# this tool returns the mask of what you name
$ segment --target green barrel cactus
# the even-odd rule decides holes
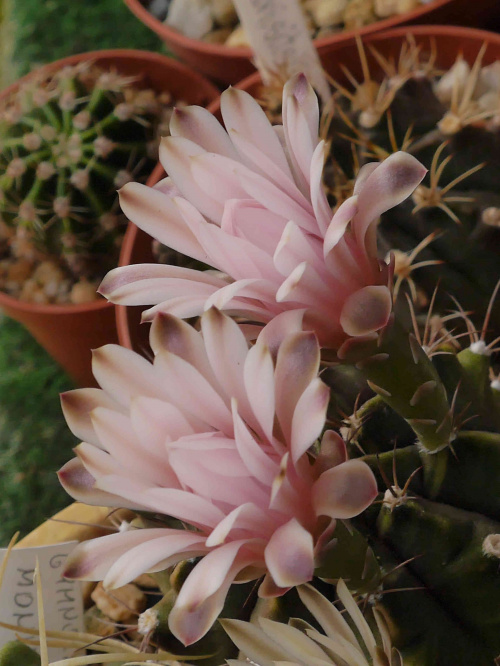
[[[75,282],[96,283],[116,262],[126,222],[119,210],[115,191],[130,180],[145,180],[153,166],[157,155],[157,135],[169,99],[137,84],[137,77],[125,76],[110,68],[105,69],[88,60],[74,66],[67,66],[54,72],[34,74],[14,92],[4,98],[0,106],[0,249],[2,289],[15,297],[46,302],[61,302],[68,297],[67,292]],[[79,300],[92,299],[95,288],[85,290],[84,286],[70,299]],[[34,283],[49,284],[51,279],[63,287],[52,287],[39,294]]]

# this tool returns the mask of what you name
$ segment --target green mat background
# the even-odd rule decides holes
[[[56,475],[57,469],[72,456],[72,448],[77,442],[67,428],[61,413],[58,394],[72,387],[71,381],[20,325],[0,314],[0,547],[5,546],[14,532],[20,529],[22,536],[71,501],[59,485]],[[75,53],[107,48],[136,48],[165,52],[161,41],[132,15],[121,0],[0,0],[0,86],[4,87],[37,65]]]

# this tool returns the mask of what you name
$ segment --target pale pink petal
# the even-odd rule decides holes
[[[305,233],[291,220],[286,226],[274,253],[273,258],[274,265],[283,276],[287,276],[301,263],[306,262],[317,267],[324,276],[325,272],[322,265],[322,249],[321,244],[317,238]]]
[[[161,397],[165,395],[158,385],[156,373],[151,363],[132,351],[117,345],[108,344],[93,351],[92,364],[93,374],[100,386],[120,404],[128,408],[131,398],[137,395],[143,395],[151,397]]]
[[[256,173],[240,165],[237,169],[241,184],[249,196],[253,198],[272,212],[281,215],[287,220],[292,220],[298,225],[307,231],[313,233],[317,232],[317,226],[311,207],[310,211],[305,209],[295,201],[284,193],[270,181]]]
[[[198,296],[194,297],[184,296],[165,301],[143,312],[142,317],[142,322],[152,321],[157,314],[162,312],[168,314],[181,318],[191,318],[202,314],[207,306],[212,307],[213,303],[209,303],[207,299],[202,299]],[[219,309],[223,309],[228,315],[236,317],[242,317],[263,322],[269,321],[273,316],[273,310],[258,301],[242,298],[232,298],[228,304],[223,306],[219,303]]]
[[[273,433],[275,409],[274,380],[274,366],[270,351],[265,341],[259,338],[254,346],[248,351],[244,365],[244,382],[246,394],[261,431],[269,441],[273,441]]]
[[[217,153],[233,159],[237,159],[237,152],[231,142],[227,134],[212,113],[201,107],[193,105],[186,107],[176,107],[173,111],[170,122],[170,134],[173,136],[181,136],[193,142],[208,152]]]
[[[166,137],[161,140],[159,152],[160,160],[167,173],[173,180],[186,199],[196,205],[202,214],[218,225],[221,221],[223,209],[221,204],[203,190],[193,177],[191,169],[192,162],[191,158],[207,152],[191,141],[182,137]]]
[[[268,570],[276,584],[280,587],[291,587],[307,582],[312,579],[314,571],[314,546],[312,536],[296,519],[293,518],[275,531],[265,549],[265,560]]]
[[[318,131],[319,115],[318,102],[313,90],[303,75],[298,75],[288,81],[283,90],[282,112],[284,131],[288,153],[293,166],[293,170],[296,180],[303,191],[308,192],[310,187],[310,176],[309,167],[313,152],[318,142]]]
[[[387,324],[392,310],[392,296],[390,290],[385,286],[367,286],[354,293],[345,301],[340,317],[340,322],[345,332],[351,336],[362,336],[381,329]]]
[[[391,155],[368,175],[359,189],[358,196],[358,212],[353,222],[353,229],[357,239],[361,243],[365,242],[368,251],[372,256],[376,256],[376,246],[375,229],[372,224],[383,213],[397,205],[409,197],[428,171],[415,157],[407,153],[399,151]]]
[[[235,301],[241,302],[241,299],[252,299],[258,302],[262,301],[267,302],[274,298],[276,288],[272,281],[252,278],[253,279],[240,279],[230,284],[223,287],[215,292],[206,300],[205,307],[206,310],[214,307],[220,310],[226,309],[232,305]]]
[[[269,508],[285,515],[308,519],[308,508],[304,500],[291,483],[291,471],[294,467],[290,459],[290,454],[287,452],[281,459],[279,472],[273,481],[269,504]]]
[[[176,448],[184,449],[189,449],[193,451],[207,451],[221,449],[225,449],[234,450],[234,440],[228,437],[216,430],[209,430],[205,432],[200,429],[196,433],[182,437],[177,440],[168,443],[167,450],[170,451]]]
[[[379,268],[379,264],[378,260],[375,261],[367,255],[363,247],[358,246],[352,234],[348,233],[336,239],[337,244],[333,248],[324,258],[325,264],[332,279],[345,288],[347,293],[372,283],[378,283],[382,281],[382,274]]]
[[[118,558],[109,569],[103,580],[104,587],[108,589],[114,589],[125,585],[143,573],[160,571],[190,557],[204,555],[207,549],[204,545],[204,539],[200,534],[182,530],[164,530],[165,535],[158,534],[158,538],[148,540],[131,547]]]
[[[95,482],[97,489],[106,491],[113,495],[120,494],[127,501],[122,506],[134,506],[139,509],[153,511],[182,520],[202,529],[212,528],[224,518],[224,513],[205,498],[177,488],[154,488],[130,478],[125,481],[122,477],[110,475],[102,478]]]
[[[60,397],[63,414],[70,429],[75,436],[81,440],[85,441],[100,447],[102,446],[94,430],[90,416],[91,411],[99,406],[106,407],[110,409],[122,410],[123,408],[110,397],[100,389],[92,388],[84,388],[62,393]]]
[[[380,164],[380,162],[370,162],[361,166],[356,176],[353,189],[353,195],[358,195],[365,183],[367,179]]]
[[[268,598],[276,598],[282,596],[292,588],[288,587],[283,588],[278,586],[268,572],[264,577],[264,578],[258,590],[258,596],[265,599]],[[270,666],[275,666],[273,661],[273,664]]]
[[[167,351],[183,359],[198,370],[212,386],[219,391],[220,387],[208,359],[207,352],[202,335],[192,326],[178,318],[167,314],[159,314],[153,321],[150,334],[150,345],[156,355],[162,351]]]
[[[288,111],[288,102],[293,99],[296,103],[294,110],[301,118],[304,130],[309,136],[312,143],[317,142],[319,127],[319,121],[320,117],[318,99],[312,87],[303,73],[299,73],[287,81],[283,89],[283,100]]]
[[[226,201],[232,199],[246,199],[247,195],[245,191],[241,186],[238,178],[236,174],[236,167],[241,166],[239,162],[223,156],[212,153],[205,153],[191,158],[191,168],[193,176],[198,184],[205,192],[224,206]]]
[[[274,162],[253,143],[241,134],[233,130],[230,134],[232,140],[239,152],[245,159],[246,164],[250,164],[251,169],[273,181],[273,183],[289,197],[306,210],[312,212],[311,204],[295,184],[290,175],[285,174]]]
[[[186,441],[177,442],[168,447],[169,451],[168,455],[173,466],[186,486],[193,486],[202,481],[202,476],[212,474],[229,479],[240,479],[244,485],[248,482],[248,471],[242,460],[232,439],[224,438],[224,443],[231,443],[233,446],[213,446],[212,439],[204,443],[209,445],[189,447],[189,452],[184,445]],[[196,461],[190,471],[189,462],[196,456]]]
[[[239,553],[247,541],[236,541],[221,546],[209,553],[196,565],[183,584],[173,608],[169,615],[169,627],[173,634],[186,645],[190,645],[198,640],[208,631],[222,609],[226,595],[230,585],[239,571],[253,562],[256,558],[251,554]]]
[[[137,305],[158,303],[159,300],[166,300],[171,285],[184,285],[185,291],[189,293],[190,289],[204,289],[210,294],[210,287],[217,289],[225,285],[224,280],[210,273],[181,267],[157,264],[136,264],[113,269],[109,272],[99,286],[99,292],[109,300],[129,305]],[[198,285],[205,285],[205,287],[198,287]]]
[[[276,301],[279,303],[295,303],[303,307],[307,305],[309,309],[315,309],[320,312],[324,311],[328,312],[335,309],[336,302],[341,300],[342,294],[338,293],[332,292],[332,287],[318,273],[310,264],[303,262],[296,267],[283,282],[276,293]]]
[[[64,465],[58,472],[58,477],[61,484],[64,489],[71,497],[77,501],[92,505],[138,509],[139,508],[143,509],[147,508],[140,504],[127,502],[122,496],[99,489],[95,487],[95,479],[86,469],[82,463],[78,458],[74,458]]]
[[[277,314],[265,327],[260,334],[260,339],[261,343],[266,345],[270,351],[273,358],[275,360],[279,348],[287,336],[302,330],[302,323],[305,309],[293,309]]]
[[[251,414],[249,403],[244,388],[243,370],[248,351],[248,344],[237,323],[215,308],[211,308],[201,317],[201,328],[206,351],[211,368],[224,392],[227,397],[237,399],[244,416]]]
[[[232,420],[229,406],[199,371],[183,359],[167,351],[160,351],[155,358],[155,368],[158,372],[157,377],[162,386],[162,393],[167,396],[169,401],[188,414],[192,413],[197,418],[229,435],[232,435]]]
[[[347,454],[346,445],[341,436],[332,430],[327,430],[322,437],[320,451],[314,463],[313,467],[315,475],[319,476],[323,472],[340,464],[346,462],[347,458]]]
[[[326,231],[324,242],[324,256],[326,257],[337,244],[344,235],[348,225],[358,210],[357,203],[357,197],[352,196],[343,202],[335,213]],[[335,261],[335,254],[333,257],[333,261]]]
[[[127,183],[119,192],[121,207],[126,216],[145,232],[165,245],[203,262],[203,252],[197,240],[185,223],[169,197],[162,192],[138,183]]]
[[[270,305],[254,299],[244,297],[240,298],[238,296],[233,298],[226,304],[220,307],[228,316],[242,318],[249,320],[259,321],[263,324],[270,321],[276,312],[269,306]],[[221,300],[224,303],[226,299]]]
[[[114,303],[131,306],[155,304],[159,302],[166,301],[187,295],[205,299],[211,296],[217,288],[203,280],[203,273],[193,270],[189,279],[169,278],[160,278],[144,279],[130,282],[106,295],[109,300]],[[119,271],[122,269],[114,269]]]
[[[203,313],[206,300],[203,296],[198,295],[192,296],[185,295],[165,301],[159,303],[153,307],[143,311],[141,321],[144,322],[151,322],[158,313],[169,314],[184,319],[188,319],[199,315]]]
[[[279,241],[286,222],[282,216],[272,213],[255,200],[251,199],[230,199],[225,204],[221,227],[223,231],[233,236],[245,239],[271,256]]]
[[[214,452],[210,451],[204,454],[200,451],[195,459],[191,452],[178,449],[171,451],[169,458],[172,466],[181,482],[184,486],[195,490],[198,496],[217,503],[222,502],[232,507],[248,502],[264,507],[268,500],[268,494],[256,480],[249,476],[246,468],[242,463],[237,451],[218,451],[219,455],[215,457]],[[238,462],[240,466],[236,466]]]
[[[159,485],[168,484],[175,480],[165,456],[142,447],[133,427],[130,417],[99,406],[93,411],[91,416],[95,431],[107,451],[122,465],[146,480]]]
[[[239,506],[229,513],[214,529],[206,541],[206,546],[211,547],[218,546],[224,543],[231,533],[234,540],[256,535],[263,535],[267,532],[271,533],[274,526],[273,518],[260,508],[250,502]],[[247,532],[247,534],[242,534],[242,532]]]
[[[182,196],[180,191],[170,177],[164,177],[153,186],[153,189],[162,193],[166,195],[170,198],[176,196]]]
[[[369,506],[378,494],[377,481],[367,464],[359,460],[352,460],[341,464],[323,473],[316,482],[313,488],[313,502],[317,516],[324,515],[334,518],[345,519],[355,517]]]
[[[233,413],[235,442],[240,456],[250,473],[263,484],[267,485],[271,485],[279,470],[278,464],[273,460],[256,441],[254,437],[250,432],[237,412],[237,405],[233,400]]]
[[[310,167],[310,196],[314,212],[321,235],[325,234],[331,218],[331,208],[327,199],[323,182],[323,172],[325,159],[326,143],[322,140],[317,145],[312,155]]]
[[[245,336],[249,344],[255,341],[263,329],[262,325],[257,324],[241,323],[240,328]]]
[[[330,396],[330,389],[319,378],[315,378],[309,385],[302,394],[296,405],[293,415],[291,433],[291,449],[293,462],[296,463],[299,459],[310,447],[320,435],[324,427],[327,409]]]
[[[272,128],[275,134],[279,141],[283,151],[286,157],[287,162],[291,173],[293,173],[293,166],[291,157],[290,157],[286,140],[284,128],[282,124],[280,125],[274,125]],[[307,195],[307,190],[303,190],[299,182],[295,178],[295,181],[300,190],[303,194]]]
[[[280,143],[274,132],[270,123],[260,105],[246,92],[233,88],[229,88],[221,94],[221,111],[226,128],[230,137],[233,130],[246,137],[248,141],[252,143],[272,161],[276,164],[279,169],[292,180],[292,176],[285,156]]]
[[[203,247],[209,258],[206,262],[236,278],[241,275],[245,278],[260,278],[275,274],[275,270],[270,256],[262,250],[254,246],[243,238],[230,237],[215,225],[210,225],[205,222],[195,207],[182,198],[174,199],[185,220]]]
[[[156,540],[171,534],[178,534],[180,531],[162,528],[153,528],[149,529],[131,529],[127,531],[98,538],[83,542],[74,549],[66,561],[64,574],[65,578],[84,580],[102,580],[116,560],[130,549]]]
[[[293,414],[298,401],[305,390],[316,376],[319,368],[320,356],[319,346],[316,336],[310,332],[298,332],[287,337],[279,349],[276,363],[275,378],[276,413],[285,437],[285,441],[290,441]]]
[[[130,470],[126,468],[121,460],[115,458],[109,453],[97,447],[82,441],[74,450],[79,460],[94,479],[104,475],[120,473],[126,476],[130,475]]]

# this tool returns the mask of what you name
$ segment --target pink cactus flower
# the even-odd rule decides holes
[[[287,82],[283,95],[283,126],[272,127],[258,103],[247,93],[231,88],[221,96],[221,109],[227,132],[208,111],[195,106],[176,110],[171,123],[171,136],[161,141],[160,158],[169,176],[153,188],[135,183],[127,184],[120,192],[121,207],[132,221],[163,244],[217,269],[218,273],[163,265],[135,265],[112,270],[100,285],[100,292],[113,302],[128,305],[154,305],[144,313],[144,320],[151,321],[157,312],[171,313],[182,318],[196,316],[213,306],[253,322],[267,323],[283,310],[305,310],[304,327],[315,331],[322,346],[336,350],[347,338],[367,335],[384,327],[392,310],[391,288],[392,278],[390,268],[377,258],[376,227],[379,215],[407,198],[422,179],[426,169],[409,154],[397,152],[382,163],[369,163],[360,170],[352,196],[332,214],[322,183],[326,144],[318,138],[319,110],[316,95],[302,74]]]
[[[293,312],[280,315],[262,331],[250,350],[239,325],[213,307],[201,317],[201,333],[174,316],[160,314],[152,325],[151,342],[155,355],[152,363],[133,352],[111,344],[94,352],[93,371],[102,389],[81,389],[62,395],[64,413],[71,429],[83,442],[76,447],[76,456],[58,472],[64,488],[76,499],[86,503],[143,510],[179,519],[193,528],[156,527],[133,528],[80,544],[67,562],[66,577],[87,580],[103,580],[107,588],[121,587],[142,573],[162,570],[188,558],[202,556],[184,583],[169,618],[170,631],[188,646],[206,633],[222,609],[230,584],[262,578],[260,596],[279,596],[293,586],[309,581],[338,520],[351,518],[365,509],[377,495],[376,481],[369,467],[360,460],[348,461],[342,438],[330,430],[313,449],[324,428],[329,390],[317,376],[321,352],[314,332],[302,332],[300,318]]]

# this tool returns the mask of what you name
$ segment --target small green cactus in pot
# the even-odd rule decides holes
[[[114,69],[102,67],[88,60],[47,73],[46,69],[34,74],[4,98],[0,106],[0,288],[8,294],[22,300],[43,303],[78,303],[96,299],[95,289],[102,276],[116,264],[126,221],[119,209],[115,191],[131,180],[145,180],[155,163],[157,155],[157,139],[172,108],[170,94],[161,94],[138,84],[138,77],[123,75]]]

